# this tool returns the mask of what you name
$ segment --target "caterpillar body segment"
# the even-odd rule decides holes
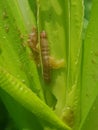
[[[45,31],[42,31],[40,35],[40,44],[41,52],[41,56],[43,71],[43,77],[46,83],[47,81],[49,84],[50,80],[50,69],[49,60],[50,52],[48,43],[47,36]]]
[[[51,56],[49,56],[49,65],[51,69],[58,69],[66,67],[65,66],[65,64],[64,59],[62,59],[58,60]]]

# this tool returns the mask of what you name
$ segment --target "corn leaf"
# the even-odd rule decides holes
[[[27,87],[17,79],[12,76],[12,75],[7,72],[2,68],[0,66],[0,87],[5,91],[17,101],[20,103],[30,111],[36,115],[39,119],[42,119],[40,120],[45,122],[43,123],[49,124],[55,128],[61,129],[64,130],[68,130],[71,128],[69,127],[60,120],[48,106],[37,97],[35,93],[34,93]]]
[[[22,1],[15,1],[17,0],[7,1],[9,0],[4,1],[2,0],[0,3],[0,47],[0,65],[3,67],[14,76],[29,87],[43,100],[44,100],[43,93],[40,84],[39,80],[38,75],[35,64],[30,58],[30,53],[25,45],[27,40],[28,34],[29,31],[30,33],[30,28],[32,28],[32,21],[34,21],[34,17],[32,17],[31,10],[29,6],[28,1],[23,2],[22,4],[22,8],[20,10],[20,5]],[[6,93],[5,95],[3,91],[0,95],[11,116],[18,125],[18,128],[22,129],[26,128],[29,130],[33,129],[33,125],[35,130],[40,128],[34,126],[37,126],[34,121],[35,120],[37,121],[35,117],[29,112],[22,107],[18,103],[13,101]],[[25,12],[23,12],[23,9],[27,9],[27,12],[26,10],[27,15],[25,15]],[[25,18],[22,16],[28,16]],[[29,22],[28,24],[28,20],[29,18]],[[32,123],[30,122],[34,122],[35,123]],[[18,116],[17,114],[18,111]]]
[[[96,103],[93,102],[96,102],[98,94],[98,77],[97,79],[98,73],[98,54],[97,56],[98,52],[98,43],[97,45],[98,39],[98,24],[97,26],[98,20],[97,14],[98,8],[98,4],[96,0],[93,1],[93,5],[92,7],[90,19],[86,34],[86,37],[84,43],[84,50],[83,65],[82,88],[82,109],[81,107],[82,113],[81,118],[82,118],[81,127],[84,127],[83,128],[84,130],[87,125],[84,122],[85,122],[86,118],[88,119],[90,117],[90,113],[91,113],[93,113],[95,115],[94,111],[95,112],[97,113],[97,112],[92,110],[92,109],[95,105],[97,107]],[[89,129],[93,127],[95,130],[95,123],[97,120],[96,121],[94,115],[93,117],[94,122],[93,123],[91,119],[90,121],[89,119]],[[83,124],[84,123],[85,125],[86,126],[82,126]],[[98,128],[97,126],[96,130]],[[89,110],[90,112],[89,114]]]

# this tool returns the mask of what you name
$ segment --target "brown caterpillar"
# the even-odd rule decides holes
[[[29,47],[33,50],[31,51],[36,51],[36,46],[38,42],[38,40],[37,31],[35,27],[33,27],[32,31],[29,35],[28,43]]]
[[[38,37],[37,30],[34,26],[32,30],[32,31],[29,36],[28,41],[28,46],[30,47],[33,54],[34,60],[37,65],[39,65],[40,60],[39,57],[39,49],[37,45],[38,45]]]
[[[59,60],[56,60],[54,57],[50,56],[50,52],[49,49],[47,36],[45,31],[42,31],[40,35],[40,47],[39,49],[38,42],[38,33],[36,28],[34,26],[32,30],[32,31],[29,36],[28,41],[28,45],[30,48],[32,52],[34,60],[37,66],[39,67],[42,61],[42,70],[44,81],[48,83],[50,82],[50,73],[51,71],[49,70],[54,69],[58,69],[64,67],[64,61],[63,59]],[[41,62],[40,59],[40,52],[41,54]]]
[[[43,71],[43,77],[45,81],[45,82],[49,83],[50,81],[50,70],[49,59],[50,53],[48,43],[47,36],[45,31],[42,31],[40,35],[40,44],[41,52],[41,56]]]

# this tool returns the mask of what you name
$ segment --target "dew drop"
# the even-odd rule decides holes
[[[92,54],[93,54],[93,51],[89,52]]]
[[[6,36],[3,36],[4,39],[6,39]]]
[[[7,13],[4,9],[2,16],[3,16],[3,19],[9,18],[8,17]]]
[[[76,60],[75,63],[76,66],[78,64],[78,60]]]
[[[25,83],[25,80],[23,78],[22,82]]]
[[[9,31],[9,26],[7,25],[4,26],[6,32],[8,33]]]
[[[23,91],[23,87],[20,87],[20,91]]]

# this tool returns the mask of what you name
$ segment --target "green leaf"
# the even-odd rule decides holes
[[[61,69],[53,70],[52,68],[51,73],[51,84],[49,85],[43,84],[44,87],[45,85],[45,91],[49,91],[56,97],[57,101],[57,103],[55,109],[56,113],[60,116],[61,116],[62,109],[65,105],[66,95],[66,77],[67,57],[66,53],[67,47],[67,41],[66,36],[67,32],[66,29],[67,19],[65,19],[65,14],[67,14],[66,11],[65,7],[66,3],[63,1],[53,0],[55,1],[49,0],[51,1],[42,0],[40,1],[39,2],[39,32],[45,30],[47,34],[47,40],[49,44],[50,54],[50,56],[56,58],[54,59],[59,60],[63,59],[64,61],[64,67],[61,67]]]
[[[80,123],[80,102],[81,84],[81,68],[82,50],[82,36],[83,20],[83,16],[84,16],[83,12],[84,10],[83,5],[83,1],[81,0],[70,0],[69,5],[69,13],[68,30],[68,52],[67,54],[68,58],[68,62],[67,79],[67,84],[66,101],[65,110],[65,112],[68,107],[69,109],[70,107],[71,111],[70,113],[68,110],[69,114],[70,119],[69,124],[71,124],[72,126],[72,123],[75,130],[79,128],[78,127]],[[67,112],[64,113],[67,113],[65,116],[67,118],[68,113]],[[71,114],[72,113],[74,114]]]
[[[27,87],[17,79],[10,74],[2,68],[0,66],[0,84],[1,88],[11,96],[18,102],[26,108],[33,113],[40,119],[47,124],[48,123],[49,125],[59,129],[66,130],[70,130],[70,128],[60,120],[48,106],[37,97],[35,93],[34,93]]]
[[[89,111],[84,123],[81,128],[81,130],[92,130],[94,127],[94,130],[97,130],[98,128],[98,121],[97,123],[98,119],[98,96],[97,96],[93,104],[92,105],[91,109]]]
[[[23,46],[24,42],[27,42],[26,39],[21,40],[21,35],[27,35],[28,37],[28,32],[27,34],[26,29],[24,33],[24,27],[23,25],[19,26],[21,25],[18,26],[19,23],[18,22],[22,23],[24,20],[23,18],[20,22],[20,18],[23,16],[20,16],[20,12],[19,14],[17,13],[18,16],[17,17],[18,20],[14,20],[16,19],[16,13],[13,14],[12,8],[14,5],[15,11],[15,12],[19,12],[20,11],[19,4],[17,9],[17,6],[16,2],[12,2],[6,1],[7,3],[8,4],[4,5],[6,3],[2,1],[1,4],[0,12],[2,15],[1,14],[1,19],[2,19],[0,24],[1,28],[0,35],[0,50],[1,48],[0,64],[3,66],[14,75],[22,81],[26,83],[30,88],[37,93],[39,92],[38,96],[39,95],[43,98],[41,87],[39,81],[38,75],[35,64],[30,58],[30,54],[27,49],[27,48]],[[23,4],[25,9],[26,8],[30,6],[29,5],[25,5],[25,1]],[[6,32],[6,28],[8,27],[9,28],[8,32]],[[8,53],[9,51],[10,49],[10,53]],[[30,11],[26,12],[29,13],[29,12]],[[11,4],[13,5],[10,5]]]
[[[9,119],[10,119],[11,117],[11,119],[15,124],[17,129],[18,128],[19,130],[23,130],[25,129],[30,130],[34,129],[38,130],[40,130],[38,129],[43,130],[43,128],[39,121],[36,117],[36,116],[26,109],[12,97],[6,92],[0,88],[0,95],[5,105],[10,116]],[[9,121],[8,119],[8,124],[9,122]]]
[[[98,19],[97,15],[98,9],[98,2],[95,0],[93,0],[93,5],[92,7],[90,19],[86,34],[86,37],[84,43],[84,50],[83,65],[82,88],[82,104],[81,108],[82,112],[81,116],[82,120],[80,129],[82,126],[84,129],[83,124],[84,124],[87,117],[89,117],[89,115],[88,115],[91,108],[92,106],[93,108],[94,102],[95,101],[97,96],[98,96],[98,70],[97,72],[98,68],[98,24],[97,26],[98,22]],[[92,121],[89,125],[88,123],[89,126],[91,123],[92,127],[94,125]],[[95,122],[97,121],[93,118]]]
[[[30,53],[31,53],[25,45],[26,44],[29,33],[27,33],[31,31],[34,19],[34,17],[32,17],[31,11],[29,6],[28,1],[24,1],[22,5],[20,7],[19,1],[21,4],[21,1],[11,0],[12,1],[7,0],[3,1],[3,0],[0,3],[0,48],[0,65],[5,68],[6,68],[7,71],[29,87],[35,92],[36,92],[39,97],[43,100],[44,100],[43,92],[40,84],[38,75],[35,64],[31,58],[30,57]],[[27,128],[28,130],[35,129],[42,129],[40,126],[40,125],[34,116],[29,112],[22,107],[16,102],[6,94],[4,92],[0,92],[0,95],[6,107],[10,114],[10,115],[14,120],[17,125],[18,128],[21,129]],[[22,17],[25,16],[25,12],[23,12],[23,8],[28,10],[27,11],[26,10],[27,16],[26,18]],[[28,25],[28,19],[30,20]],[[30,123],[33,122],[35,123]],[[37,123],[38,125],[35,124]],[[18,111],[18,115],[17,113]]]
[[[4,129],[5,128],[8,121],[8,114],[6,109],[2,101],[1,100],[0,98],[0,129]]]
[[[72,87],[74,83],[78,81],[76,81],[78,76],[79,76],[80,70],[81,57],[82,41],[82,35],[83,19],[83,1],[81,0],[73,0],[75,1],[70,1],[70,12],[69,27],[69,49],[68,58],[69,56],[68,65],[68,72],[69,76],[68,74],[69,78],[68,76],[69,83],[68,81],[68,87]]]

